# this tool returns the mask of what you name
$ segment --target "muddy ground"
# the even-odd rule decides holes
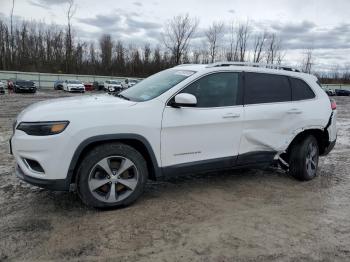
[[[8,153],[8,140],[11,134],[11,125],[16,115],[26,106],[37,101],[62,96],[63,92],[39,92],[35,95],[8,95],[0,96],[0,260],[74,260],[78,261],[99,260],[122,261],[297,261],[350,261],[350,97],[338,97],[338,143],[330,155],[321,159],[318,177],[310,182],[298,182],[279,169],[232,171],[182,177],[161,182],[149,182],[144,196],[131,207],[104,212],[86,208],[74,193],[51,192],[28,185],[18,180],[14,174],[14,160]]]

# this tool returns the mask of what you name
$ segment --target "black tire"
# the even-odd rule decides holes
[[[317,174],[318,163],[319,157],[319,150],[317,141],[315,137],[311,135],[307,136],[302,139],[298,139],[292,146],[290,151],[289,160],[289,173],[294,177],[299,180],[304,181],[308,181],[314,178]]]
[[[127,206],[137,200],[143,192],[148,177],[148,173],[146,161],[138,151],[132,147],[121,143],[110,143],[101,145],[94,148],[86,155],[80,164],[77,175],[77,191],[82,201],[88,206],[101,209],[106,208],[114,208]],[[101,192],[91,192],[89,182],[94,171],[99,162],[109,157],[113,158],[115,156],[124,157],[132,162],[137,171],[137,180],[135,188],[131,190],[127,188],[127,197],[113,203],[110,203],[102,201],[95,196]],[[118,186],[118,182],[113,182],[116,194],[119,198]],[[104,183],[98,190],[110,184]],[[109,195],[112,187],[109,187]],[[107,192],[105,197],[107,202]],[[126,170],[121,174],[125,174]],[[127,171],[128,176],[130,171]],[[106,177],[102,178],[106,180]],[[118,176],[119,179],[121,175]]]

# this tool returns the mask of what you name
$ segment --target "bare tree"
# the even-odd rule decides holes
[[[261,34],[260,34],[255,37],[254,47],[253,62],[258,63],[260,63],[261,62],[263,58],[263,54],[267,39],[267,33],[265,32]]]
[[[187,13],[186,15],[182,15],[176,16],[168,22],[166,26],[162,36],[163,38],[163,42],[165,46],[171,53],[175,64],[179,64],[184,54],[187,50],[191,39],[196,31],[198,24],[198,19],[191,19]]]
[[[209,49],[210,61],[212,64],[215,60],[219,46],[221,40],[223,36],[224,23],[222,22],[213,22],[213,23],[208,29],[205,33],[206,38],[208,43]]]
[[[344,78],[344,83],[349,83],[350,81],[350,64],[346,64],[344,69],[343,80]]]
[[[238,51],[238,57],[237,57],[240,62],[244,62],[246,61],[246,57],[247,47],[249,37],[250,29],[248,21],[246,24],[241,24],[238,26],[236,38]]]
[[[14,47],[14,43],[13,26],[13,17],[15,4],[15,0],[12,0],[12,5],[10,17],[10,37],[11,41],[9,42],[11,42],[10,46],[11,50],[11,54],[12,54],[10,58],[12,60],[9,62],[13,63],[14,58],[13,55]]]
[[[311,73],[313,63],[314,63],[313,55],[313,51],[312,49],[308,49],[304,51],[304,56],[302,62],[302,71],[306,73]]]
[[[192,58],[193,63],[198,64],[200,63],[200,54],[201,56],[200,50],[199,52],[196,48],[196,50],[193,50],[193,60]]]
[[[112,40],[111,35],[107,34],[103,34],[105,35],[102,35],[99,42],[100,42],[101,58],[101,62],[103,66],[105,73],[111,73],[112,57],[112,52],[113,44]]]
[[[233,61],[234,56],[235,44],[236,43],[235,38],[235,28],[233,20],[232,22],[230,22],[228,29],[229,40],[229,44],[227,49],[226,50],[225,56],[227,61]]]
[[[126,60],[125,55],[126,52],[123,43],[120,41],[118,41],[115,47],[116,56],[115,63],[116,71],[120,73],[124,73],[125,71]]]
[[[266,62],[269,64],[273,64],[278,63],[276,64],[281,64],[282,61],[284,56],[281,49],[281,41],[277,36],[275,33],[269,35],[267,40],[266,57]]]
[[[151,51],[151,48],[149,43],[147,43],[144,45],[143,52],[143,59],[146,65],[147,64],[150,62]]]
[[[95,74],[96,72],[96,68],[97,70],[98,65],[96,57],[96,52],[94,42],[91,42],[89,46],[89,54],[88,63],[91,64],[96,65],[90,68],[92,69],[88,71],[90,72],[88,73],[92,73]]]
[[[67,24],[66,43],[66,72],[70,72],[71,65],[72,61],[72,49],[73,45],[72,28],[72,23],[71,21],[76,11],[76,7],[74,3],[74,0],[68,0],[68,8],[66,14],[67,20]]]

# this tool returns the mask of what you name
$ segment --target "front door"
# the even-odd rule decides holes
[[[242,98],[240,84],[240,74],[235,72],[220,72],[207,75],[185,87],[181,92],[192,94],[197,98],[197,103],[196,107],[187,107],[175,108],[167,105],[163,114],[161,136],[161,152],[162,166],[167,167],[176,166],[177,171],[182,166],[194,171],[229,167],[233,165],[239,150],[243,121],[243,113]],[[197,166],[200,170],[195,170]]]

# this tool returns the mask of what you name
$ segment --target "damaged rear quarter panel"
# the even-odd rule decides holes
[[[318,104],[316,99],[311,99],[311,100],[287,102],[249,105],[244,106],[244,114],[245,120],[242,135],[239,154],[243,154],[248,152],[261,151],[274,151],[281,152],[285,151],[294,138],[301,132],[308,129],[319,129],[323,130],[327,123],[324,117],[325,113],[327,114],[327,108],[321,108]],[[290,113],[291,109],[296,111],[299,113]]]

